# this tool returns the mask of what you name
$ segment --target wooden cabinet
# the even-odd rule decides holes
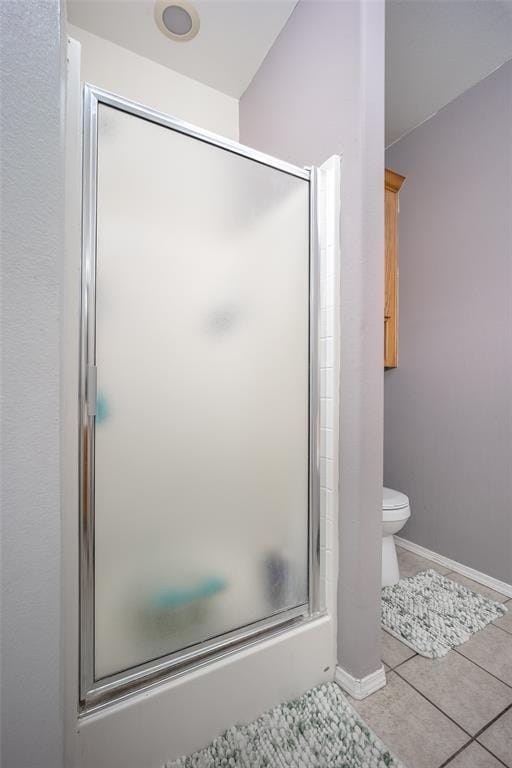
[[[398,193],[405,179],[405,177],[385,168],[385,298],[384,321],[384,367],[389,368],[397,367],[398,363],[398,225],[397,219],[398,215]]]

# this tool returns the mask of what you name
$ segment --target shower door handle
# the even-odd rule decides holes
[[[97,367],[94,365],[87,365],[87,383],[86,392],[87,414],[89,416],[96,416],[97,408]]]

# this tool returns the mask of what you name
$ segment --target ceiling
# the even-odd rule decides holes
[[[387,0],[386,7],[386,145],[392,143],[434,114],[453,99],[488,75],[512,57],[512,0]]]
[[[512,0],[386,0],[386,145],[393,143],[512,57]],[[164,36],[154,21],[155,0],[67,0],[69,22],[236,98],[243,94],[296,5],[297,0],[195,0],[194,5],[199,13],[201,25],[198,36],[187,42],[176,42]]]
[[[198,0],[193,3],[200,16],[200,29],[197,37],[187,42],[176,42],[164,36],[154,21],[155,2],[146,0],[67,0],[68,22],[111,41],[236,98],[243,94],[295,6],[298,0]]]

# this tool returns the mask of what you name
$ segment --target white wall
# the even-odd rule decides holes
[[[59,369],[60,347],[59,304],[64,256],[64,191],[63,92],[64,54],[59,0],[34,0],[30,3],[0,2],[1,142],[0,146],[2,222],[1,233],[1,314],[0,335],[2,407],[0,417],[1,463],[1,676],[0,763],[5,768],[59,768],[63,763],[63,741],[60,658],[61,650],[61,552],[59,482]]]
[[[68,35],[81,43],[81,77],[83,81],[112,92],[155,109],[180,118],[206,129],[232,139],[238,140],[238,100],[132,52],[118,45],[68,23]]]

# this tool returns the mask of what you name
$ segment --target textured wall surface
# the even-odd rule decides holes
[[[387,150],[386,166],[408,177],[400,194],[400,329],[399,368],[385,374],[385,483],[410,495],[413,516],[403,531],[403,537],[494,577],[512,584],[512,218],[512,61],[479,83]]]
[[[381,550],[383,349],[383,220],[384,4],[379,2],[312,2],[301,0],[240,102],[240,141],[301,165],[318,164],[334,153],[342,154],[341,190],[341,344],[339,571],[338,594],[338,660],[344,669],[358,679],[376,670],[380,664],[380,554]]]
[[[1,250],[1,376],[2,398],[0,420],[1,458],[1,564],[1,764],[7,768],[58,768],[62,763],[62,723],[60,661],[60,518],[59,495],[59,296],[63,254],[64,221],[63,202],[62,71],[60,3],[56,0],[34,0],[30,3],[8,2],[0,3],[1,85],[1,193],[2,215]]]

